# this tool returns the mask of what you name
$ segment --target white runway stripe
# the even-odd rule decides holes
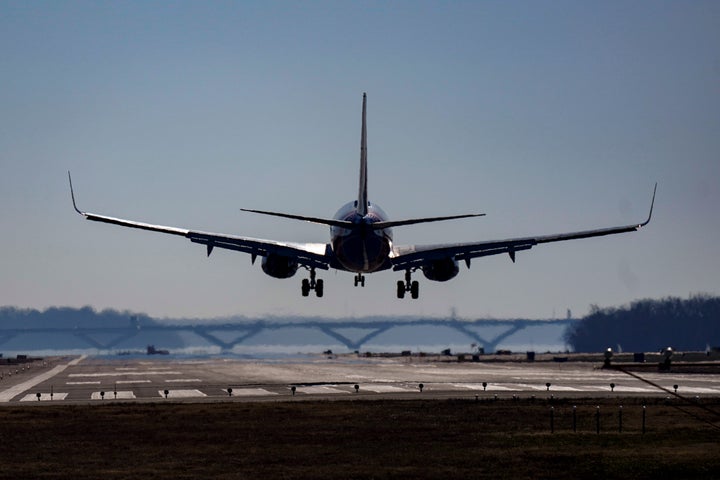
[[[105,391],[105,395],[104,400],[125,399],[135,399],[136,397],[132,391],[118,391],[116,397],[112,391]],[[92,400],[102,400],[102,396],[101,396],[100,392],[94,392],[90,395]]]
[[[277,395],[277,393],[273,392],[260,388],[243,388],[239,389],[233,389],[232,396],[258,396]],[[227,394],[227,390],[222,389],[223,394]]]
[[[339,389],[326,386],[307,386],[303,387],[297,387],[297,392],[305,394],[349,394],[349,391]]]
[[[360,388],[361,391],[366,390],[378,393],[385,393],[406,392],[419,391],[419,389],[406,388],[389,385],[383,385],[373,384],[371,385],[362,385]]]
[[[175,371],[124,371],[122,372],[108,372],[86,373],[77,373],[67,375],[70,377],[95,377],[128,376],[140,376],[163,375],[181,375],[183,372]]]
[[[191,390],[179,389],[181,390],[170,390],[167,397],[168,399],[179,398],[185,398],[204,397],[208,396],[206,394],[200,391],[195,389]],[[165,394],[163,390],[159,390],[158,393],[161,397],[165,398]]]
[[[716,394],[720,393],[719,389],[710,388],[702,387],[685,387],[680,385],[678,389],[678,394],[689,393],[697,393]],[[668,389],[672,391],[672,388],[668,388]]]
[[[68,393],[54,393],[51,398],[51,393],[41,393],[40,401],[62,400],[64,400],[68,395]],[[21,402],[38,401],[37,394],[27,394],[20,400]]]

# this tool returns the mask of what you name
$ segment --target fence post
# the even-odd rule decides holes
[[[642,418],[642,434],[645,434],[646,428],[646,407],[647,406],[643,405]]]
[[[577,425],[576,412],[576,408],[577,408],[574,404],[573,409],[573,423],[572,421],[573,428],[573,432],[576,432],[577,430]]]

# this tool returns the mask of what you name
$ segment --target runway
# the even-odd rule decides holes
[[[5,369],[0,384],[0,405],[25,404],[93,403],[107,401],[132,402],[190,401],[195,402],[300,400],[305,399],[441,398],[535,396],[578,397],[633,396],[665,396],[677,394],[690,397],[720,397],[720,375],[647,372],[640,375],[641,380],[620,372],[600,369],[600,364],[589,362],[463,362],[433,361],[416,357],[364,358],[353,356],[324,357],[319,355],[286,359],[253,360],[233,358],[176,358],[172,356],[124,357],[68,357],[47,359],[21,371]]]

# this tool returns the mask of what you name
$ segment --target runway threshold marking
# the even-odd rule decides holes
[[[716,394],[720,393],[720,390],[712,388],[702,387],[692,387],[679,385],[678,392],[687,393],[699,393]]]
[[[259,396],[278,395],[278,393],[269,391],[261,388],[244,388],[240,389],[233,389],[232,396]],[[227,390],[224,389],[221,391],[227,394]]]
[[[506,386],[489,382],[485,390],[481,384],[477,384],[453,383],[452,385],[456,387],[461,388],[472,390],[501,391],[515,391],[520,390],[517,388],[513,388]]]
[[[388,393],[407,392],[418,391],[417,389],[400,387],[389,385],[381,385],[374,384],[370,385],[364,385],[360,388],[363,390],[368,390],[372,392],[379,393]]]
[[[68,395],[68,393],[53,393],[53,396],[49,393],[41,393],[40,400],[38,401],[55,401],[64,400]],[[33,401],[37,402],[38,400],[37,394],[28,394],[19,400],[22,402],[26,402]]]
[[[208,396],[206,394],[196,389],[177,389],[175,390],[168,390],[168,394],[167,398],[185,398],[204,397]],[[165,399],[165,394],[163,390],[158,390],[158,394]]]
[[[135,399],[136,397],[132,391],[117,391],[115,396],[115,392],[110,391],[106,391],[104,398],[105,400],[124,399]],[[102,400],[103,398],[100,392],[94,392],[90,395],[92,400]]]
[[[657,392],[657,390],[648,388],[638,387],[620,386],[616,386],[614,390],[615,392],[638,393],[650,393]]]
[[[297,392],[305,394],[348,394],[352,392],[344,390],[327,386],[305,386],[303,387],[297,387]]]

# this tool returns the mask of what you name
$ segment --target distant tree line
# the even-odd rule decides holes
[[[658,350],[669,346],[676,350],[705,350],[707,346],[720,347],[720,297],[705,295],[695,295],[685,299],[670,297],[658,300],[647,299],[635,301],[629,305],[617,308],[600,308],[593,305],[589,314],[566,329],[565,340],[576,352],[585,352],[600,351],[610,347],[616,350],[618,345],[625,351],[641,352]]]
[[[42,311],[35,309],[26,309],[3,305],[0,309],[0,329],[5,328],[32,328],[77,327],[89,328],[98,327],[126,327],[133,323],[152,324],[153,320],[147,315],[109,309],[98,311],[89,306],[80,308],[66,307],[51,307]]]

